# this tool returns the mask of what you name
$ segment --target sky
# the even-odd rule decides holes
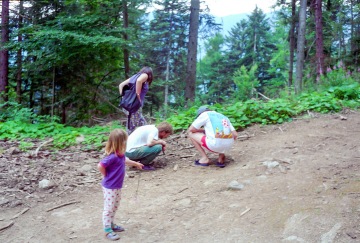
[[[210,12],[213,15],[218,17],[222,17],[235,14],[247,13],[251,13],[255,8],[256,4],[264,13],[272,12],[270,7],[275,4],[276,0],[205,0],[205,3],[209,6]]]

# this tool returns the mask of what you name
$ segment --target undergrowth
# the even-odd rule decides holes
[[[88,150],[97,150],[104,147],[103,143],[106,141],[111,130],[122,127],[117,123],[115,122],[110,125],[106,126],[81,127],[79,128],[68,126],[54,122],[44,123],[31,123],[15,120],[12,120],[0,123],[0,139],[7,140],[16,140],[21,142],[19,147],[22,151],[31,145],[25,141],[29,139],[40,140],[47,140],[52,139],[52,142],[54,149],[61,149],[72,146],[77,144],[81,144],[83,149]]]
[[[360,105],[360,84],[356,82],[354,83],[335,87],[331,87],[323,91],[316,92],[318,91],[304,93],[296,97],[283,98],[267,101],[267,102],[259,100],[248,100],[244,102],[236,102],[232,104],[224,106],[219,104],[211,105],[210,109],[217,111],[229,117],[233,125],[237,129],[243,128],[253,124],[260,124],[264,125],[271,124],[279,124],[290,121],[295,117],[303,114],[308,111],[312,111],[322,113],[337,112],[344,108],[359,109]],[[194,119],[195,118],[196,108],[192,106],[192,108],[167,119],[167,121],[173,125],[175,131],[187,129]]]
[[[246,127],[252,124],[279,124],[290,121],[295,117],[300,115],[308,111],[312,111],[322,113],[337,112],[346,107],[352,109],[358,109],[360,106],[360,85],[357,81],[349,84],[344,84],[340,86],[329,87],[322,91],[304,93],[296,97],[282,98],[268,101],[254,100],[249,100],[242,102],[235,102],[229,105],[215,104],[209,107],[229,117],[234,127],[238,129]],[[26,150],[34,145],[28,140],[47,140],[52,139],[53,149],[61,149],[72,146],[77,144],[81,144],[83,149],[99,150],[104,147],[103,143],[107,140],[109,132],[116,128],[122,128],[119,123],[115,122],[106,126],[81,127],[77,128],[60,124],[56,118],[47,116],[41,116],[35,115],[31,109],[23,108],[19,105],[15,103],[7,103],[0,106],[0,140],[15,140],[19,141],[19,149]],[[195,118],[197,107],[193,106],[187,110],[179,111],[166,120],[172,124],[175,131],[186,130]]]

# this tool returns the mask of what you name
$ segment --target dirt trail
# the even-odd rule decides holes
[[[193,166],[196,152],[184,137],[179,135],[172,137],[167,153],[158,160],[159,169],[153,172],[141,172],[129,170],[123,190],[121,205],[116,217],[119,224],[123,225],[127,230],[121,234],[120,242],[128,243],[147,242],[260,242],[360,242],[360,112],[348,111],[344,114],[318,115],[310,118],[304,117],[287,124],[268,126],[252,126],[239,133],[239,138],[227,158],[227,166],[223,169],[212,166],[203,168]],[[0,232],[0,242],[108,242],[103,237],[101,224],[102,202],[102,194],[99,183],[101,178],[96,169],[97,162],[102,155],[94,152],[84,158],[84,154],[73,154],[51,166],[50,154],[39,161],[29,159],[28,171],[35,167],[32,172],[38,175],[36,183],[48,174],[56,183],[56,187],[46,190],[37,188],[24,193],[24,188],[35,183],[23,184],[22,190],[17,187],[21,181],[16,181],[12,187],[4,187],[12,182],[9,177],[14,177],[17,166],[21,168],[21,152],[10,157],[6,155],[9,147],[3,143],[3,151],[0,155],[0,178],[3,182],[0,195],[0,228],[13,224]],[[229,184],[237,182],[242,190],[229,189]],[[72,202],[78,202],[54,209],[53,207]],[[24,172],[22,177],[30,177]]]

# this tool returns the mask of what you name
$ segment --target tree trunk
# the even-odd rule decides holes
[[[197,55],[198,32],[199,22],[199,18],[200,0],[191,0],[190,26],[189,31],[188,55],[187,60],[187,71],[186,80],[185,99],[188,106],[190,102],[194,102],[195,98],[196,71]]]
[[[54,113],[55,97],[55,72],[56,70],[54,65],[53,69],[53,73],[52,88],[52,95],[51,110],[51,116],[53,120],[54,117]]]
[[[298,94],[301,92],[302,88],[303,69],[304,63],[304,59],[305,39],[306,19],[307,0],[300,0],[299,19],[298,42],[297,40],[297,51],[296,72],[295,93]]]
[[[296,0],[292,0],[291,3],[292,12],[291,17],[291,26],[289,36],[290,34],[290,44],[289,42],[290,51],[289,56],[290,54],[289,61],[289,70],[288,85],[289,89],[292,85],[293,83],[293,69],[294,59],[295,41],[295,28],[296,18],[295,20],[296,12]]]
[[[257,37],[256,30],[254,27],[254,42],[253,49],[253,53],[252,57],[253,55],[252,65],[255,65],[256,63],[256,57],[257,53],[256,55],[257,49],[257,45],[256,47],[257,43]]]
[[[168,84],[169,80],[170,64],[170,47],[167,55],[166,64],[165,85],[164,94],[164,115],[166,118],[167,113],[168,101],[169,85]]]
[[[22,49],[19,49],[17,52],[17,66],[16,81],[17,85],[16,89],[17,99],[18,103],[21,104],[22,98],[21,86],[22,82]],[[23,14],[24,10],[23,5],[23,1],[20,1],[19,4],[19,12],[18,25],[18,29],[21,29],[23,24]],[[18,35],[18,43],[21,43],[22,41],[22,35],[20,32]]]
[[[323,75],[324,71],[324,60],[323,39],[323,35],[322,14],[322,0],[314,0],[315,18],[316,38],[316,59],[317,69],[316,83],[320,83],[320,77]]]
[[[1,50],[0,55],[0,95],[3,91],[2,98],[4,101],[8,101],[8,75],[9,71],[8,67],[9,61],[9,55],[8,50],[3,49],[5,50]],[[2,0],[1,24],[1,45],[2,45],[6,44],[9,40],[9,26],[8,28],[9,20],[9,0]]]
[[[351,18],[350,16],[351,21],[350,36],[350,52],[352,56],[354,49],[354,30],[355,26],[354,15],[353,7],[354,3],[353,0],[351,0],[350,3],[350,14]]]
[[[122,5],[123,3],[123,24],[124,30],[123,37],[126,43],[127,43],[128,39],[128,35],[126,31],[127,31],[129,23],[128,16],[128,12],[127,1],[125,0],[123,0]],[[124,67],[125,79],[127,79],[131,76],[128,74],[130,74],[129,55],[129,51],[126,47],[123,49],[124,59]]]

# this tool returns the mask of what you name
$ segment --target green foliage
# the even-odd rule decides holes
[[[359,90],[360,88],[360,84],[358,83],[353,83],[351,84],[342,86],[332,87],[331,86],[328,90],[330,94],[331,92],[337,99],[344,100],[353,100],[360,99],[360,94]]]
[[[300,95],[298,99],[299,100],[298,104],[296,108],[297,112],[300,113],[306,111],[314,111],[322,113],[327,113],[333,111],[337,112],[338,111],[342,108],[340,102],[333,96],[330,93],[326,92],[321,93],[317,92],[313,92],[311,93],[305,93]]]
[[[290,54],[288,39],[288,30],[281,24],[278,22],[275,23],[276,29],[273,34],[272,38],[276,44],[277,51],[271,54],[272,57],[270,61],[270,66],[268,72],[273,78],[266,80],[264,80],[263,85],[263,90],[265,95],[273,98],[281,96],[281,93],[287,85],[289,77],[289,52]]]
[[[233,80],[237,87],[235,94],[235,99],[240,100],[244,101],[252,98],[253,96],[253,89],[259,86],[259,82],[256,77],[257,65],[253,65],[248,72],[245,66],[241,66],[241,68],[234,73]]]
[[[181,112],[177,115],[176,116],[172,116],[166,120],[171,124],[172,124],[174,131],[184,130],[187,129],[194,119],[195,119],[196,115],[196,111],[198,107],[196,107],[194,106],[187,110],[188,111]]]
[[[25,152],[32,148],[34,145],[32,142],[21,141],[19,145],[19,148],[20,150]]]
[[[224,58],[222,49],[224,48],[224,37],[220,34],[218,34],[204,42],[206,54],[201,61],[197,65],[197,87],[198,85],[197,94],[197,98],[205,103],[221,102],[225,100],[230,96],[233,91],[233,86],[231,78],[231,74],[228,70]]]
[[[0,122],[3,121],[11,120],[23,122],[45,122],[54,121],[54,120],[58,121],[58,118],[56,117],[51,118],[50,116],[46,115],[40,116],[35,114],[32,109],[24,107],[21,105],[15,102],[6,102],[2,104],[0,104]]]
[[[31,124],[17,120],[10,120],[0,124],[0,139],[18,140],[22,142],[22,148],[27,148],[31,145],[23,141],[27,138],[44,140],[52,138],[54,147],[60,149],[78,144],[87,145],[88,148],[95,149],[100,149],[107,138],[110,131],[116,128],[122,128],[118,123],[113,123],[107,126],[82,127],[78,128],[67,126],[54,122]],[[80,143],[75,140],[80,137],[84,137]]]
[[[339,86],[345,84],[350,84],[355,82],[355,81],[350,74],[350,71],[345,70],[341,61],[338,65],[333,67],[335,69],[328,68],[328,72],[323,76],[321,78],[321,86],[325,88],[334,87]]]
[[[360,108],[360,84],[356,82],[353,83],[329,88],[321,92],[312,92],[304,93],[294,98],[280,98],[268,101],[254,100],[253,99],[242,102],[235,102],[227,105],[223,105],[218,103],[210,106],[210,109],[220,112],[229,117],[234,127],[237,129],[243,128],[253,124],[280,124],[286,122],[291,121],[293,117],[301,114],[307,111],[313,111],[323,113],[340,111],[343,107]],[[78,128],[68,126],[52,121],[46,121],[33,114],[29,111],[13,105],[13,113],[5,109],[7,116],[0,125],[0,139],[7,140],[16,140],[20,141],[19,147],[22,151],[26,151],[32,148],[33,144],[27,139],[46,140],[52,138],[52,143],[55,149],[61,149],[79,144],[82,145],[82,149],[90,149],[95,150],[103,148],[104,144],[111,130],[122,127],[116,122],[106,126],[97,126],[89,127],[85,126]],[[196,117],[196,111],[199,105],[195,105],[189,109],[180,108],[177,113],[166,120],[172,124],[175,131],[186,130]],[[19,114],[26,119],[19,119]],[[36,123],[32,123],[28,120],[36,121]],[[173,109],[172,113],[176,113]]]
[[[296,116],[308,111],[312,111],[321,113],[336,112],[340,111],[343,107],[355,108],[355,109],[360,107],[360,83],[354,83],[347,85],[333,87],[321,92],[312,92],[304,93],[294,98],[280,98],[266,102],[259,100],[249,100],[242,102],[238,102],[228,105],[215,104],[209,108],[216,111],[217,111],[229,117],[235,129],[238,129],[246,127],[252,124],[260,124],[264,125],[271,124],[279,124],[290,121]],[[195,118],[196,109],[199,108],[194,106],[187,111],[181,112],[177,115],[166,120],[174,126],[175,131],[184,130],[192,123]]]

